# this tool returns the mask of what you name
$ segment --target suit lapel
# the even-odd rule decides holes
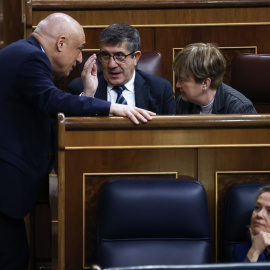
[[[150,86],[148,86],[143,78],[136,72],[134,85],[135,93],[135,103],[137,107],[145,109],[150,109],[148,108],[150,93]],[[95,97],[103,100],[107,100],[107,83],[104,78],[103,73],[102,73],[98,75],[98,79],[99,83],[95,96]]]
[[[136,72],[134,85],[135,91],[135,101],[136,107],[142,108],[145,109],[150,109],[148,108],[150,93],[150,88],[146,83],[144,79]]]

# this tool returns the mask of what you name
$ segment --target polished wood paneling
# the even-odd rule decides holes
[[[191,43],[196,42],[209,42],[218,44],[219,47],[226,48],[228,49],[222,51],[226,53],[227,62],[228,66],[230,67],[231,60],[235,54],[235,52],[249,52],[262,54],[265,53],[270,53],[270,41],[264,37],[266,33],[270,31],[270,26],[253,26],[224,26],[184,27],[174,28],[170,27],[166,28],[160,28],[156,29],[156,50],[161,52],[164,57],[165,73],[165,77],[173,84],[172,66],[174,53],[174,48],[182,48]],[[225,76],[230,77],[231,68],[229,68]],[[244,47],[252,47],[255,49],[249,49]],[[164,36],[169,36],[169,39],[165,39]],[[228,80],[226,83],[230,83]],[[261,41],[265,40],[265,42]]]
[[[0,49],[2,48],[4,43],[3,38],[3,0],[0,0]]]
[[[64,200],[65,196],[71,196],[73,190],[69,187],[69,194],[65,193],[66,184],[62,179],[77,179],[82,182],[84,171],[100,172],[102,168],[113,168],[113,153],[122,156],[123,151],[134,151],[136,155],[131,157],[131,161],[136,160],[137,152],[146,154],[142,157],[145,163],[148,154],[153,160],[156,154],[160,160],[158,164],[164,163],[159,154],[165,155],[167,159],[171,159],[168,149],[175,149],[183,154],[178,160],[179,166],[179,175],[197,178],[205,184],[208,193],[212,227],[216,228],[214,223],[215,217],[214,176],[216,170],[238,169],[245,170],[267,170],[268,157],[263,160],[250,153],[254,150],[253,144],[257,145],[258,149],[256,153],[264,157],[269,156],[268,149],[268,138],[267,121],[259,116],[257,120],[244,117],[238,118],[215,119],[210,117],[201,122],[193,118],[160,118],[147,124],[134,127],[127,119],[111,118],[92,118],[83,120],[79,118],[66,119],[62,126],[59,149],[60,169],[57,176],[61,179],[59,186],[59,192],[61,199],[59,205],[60,224],[54,222],[53,230],[59,229],[59,238],[60,247],[58,254],[61,264],[59,269],[64,269],[65,258],[69,258],[73,266],[78,262],[81,267],[84,259],[79,259],[69,250],[65,250],[65,225],[63,221],[69,200]],[[172,69],[173,60],[176,50],[194,42],[213,42],[224,48],[229,48],[225,51],[228,66],[224,81],[229,84],[230,78],[230,64],[235,52],[255,52],[265,54],[270,54],[270,40],[267,35],[270,31],[270,2],[266,0],[218,0],[214,1],[194,0],[172,0],[168,1],[150,0],[83,0],[79,1],[71,0],[25,0],[26,6],[25,12],[26,24],[25,36],[29,37],[38,22],[53,12],[64,12],[74,17],[83,25],[86,35],[87,49],[98,49],[98,40],[100,32],[107,26],[116,22],[123,22],[133,25],[139,30],[142,41],[142,50],[153,50],[160,51],[164,57],[165,73],[165,78],[175,85]],[[78,221],[80,226],[78,234],[80,239],[68,236],[69,245],[78,248],[78,252],[83,250],[82,239],[83,235],[81,226],[84,221]],[[79,172],[66,175],[65,169],[67,165],[71,168],[78,166]],[[96,164],[92,154],[97,155],[101,168],[90,165],[90,161]],[[248,155],[244,157],[246,165],[241,164],[241,155]],[[116,142],[115,137],[122,137],[121,142]],[[170,170],[170,165],[166,165],[165,171]],[[77,160],[72,160],[72,155],[77,156]],[[12,1],[5,1],[13,7]],[[71,160],[65,161],[69,154]],[[231,166],[231,159],[236,165]],[[229,156],[236,153],[233,159]],[[73,225],[67,230],[72,231]],[[82,213],[80,207],[77,213]],[[244,125],[239,129],[238,124]],[[87,145],[87,149],[80,148]],[[179,94],[176,89],[176,98]],[[106,137],[105,135],[104,124],[106,128]],[[82,205],[81,201],[75,202]],[[73,217],[78,217],[76,212]],[[165,127],[165,123],[170,125]]]
[[[223,192],[227,189],[228,183],[243,181],[243,178],[235,181],[234,172],[242,173],[253,171],[259,174],[270,170],[269,162],[270,150],[270,115],[217,115],[169,116],[156,116],[149,123],[136,126],[127,119],[119,117],[65,117],[61,113],[58,118],[59,126],[59,177],[58,218],[59,230],[58,245],[59,269],[89,268],[91,263],[96,263],[95,233],[96,227],[96,214],[100,189],[104,183],[110,179],[129,177],[149,178],[155,175],[159,177],[171,177],[196,179],[202,182],[206,190],[208,201],[213,243],[213,254],[218,260],[216,242],[217,226],[216,219],[218,210],[219,218],[224,212],[224,206],[217,208],[219,200],[224,200]],[[231,177],[221,179],[221,172],[227,172]]]
[[[251,0],[237,0],[239,1],[231,0],[218,0],[214,1],[192,0],[165,0],[161,1],[155,0],[124,0],[126,1],[118,0],[80,0],[82,1],[74,0],[35,0],[35,6],[40,9],[48,9],[48,6],[53,6],[56,10],[60,9],[61,10],[66,8],[71,9],[96,8],[103,9],[112,8],[116,9],[125,8],[160,8],[171,7],[175,8],[188,7],[195,7],[199,8],[208,7],[227,7],[256,6],[258,7],[263,6],[269,6],[269,2],[266,0],[257,0],[255,5],[255,2]]]
[[[23,38],[24,36],[24,20],[22,10],[22,0],[15,0],[11,1],[3,1],[3,39],[4,43],[3,46],[7,46],[11,43]]]
[[[267,7],[260,7],[252,8],[248,7],[228,8],[207,8],[202,9],[198,8],[176,8],[172,9],[168,8],[164,9],[156,9],[152,8],[146,9],[138,7],[134,8],[112,9],[107,9],[103,7],[99,9],[76,9],[72,10],[72,8],[62,9],[62,11],[72,16],[82,24],[87,27],[100,26],[108,25],[117,22],[124,22],[137,26],[142,25],[179,24],[190,25],[199,24],[212,24],[221,23],[225,24],[240,23],[262,23],[269,22],[269,11],[270,5],[269,2]],[[53,4],[48,6],[47,10],[39,9],[37,5],[35,5],[35,1],[32,1],[33,11],[33,26],[36,26],[38,22],[52,12],[56,10]]]
[[[103,183],[111,179],[122,178],[124,177],[131,178],[172,177],[178,176],[188,178],[196,178],[197,176],[193,174],[196,170],[197,165],[196,158],[196,150],[190,149],[172,149],[168,150],[162,149],[156,151],[156,149],[104,149],[99,150],[95,149],[75,150],[67,151],[65,155],[65,167],[71,170],[66,171],[65,184],[65,203],[67,211],[72,215],[65,214],[65,236],[66,246],[75,246],[79,248],[65,250],[66,258],[66,269],[73,269],[79,266],[89,267],[90,264],[97,261],[96,254],[96,213],[99,200],[99,194]],[[176,158],[169,164],[166,160],[169,160],[172,155]],[[179,164],[180,157],[186,156],[185,161]],[[83,218],[85,215],[85,224]],[[83,259],[84,253],[86,257]]]
[[[97,49],[99,45],[98,40],[100,32],[107,26],[116,22],[124,22],[132,25],[137,28],[140,33],[142,42],[141,50],[153,50],[161,52],[164,58],[165,72],[164,78],[170,81],[174,88],[175,83],[172,71],[173,54],[175,48],[182,48],[191,43],[198,42],[211,42],[216,43],[220,47],[239,48],[238,52],[246,52],[239,47],[255,47],[258,54],[266,54],[270,53],[270,42],[266,33],[270,33],[270,3],[266,1],[192,1],[177,0],[173,1],[107,1],[105,0],[101,2],[88,0],[82,1],[33,1],[28,0],[29,11],[27,27],[29,35],[40,20],[44,18],[49,14],[56,11],[62,11],[72,16],[80,22],[85,29],[87,45],[86,49]],[[230,84],[230,60],[225,75],[224,83]],[[227,55],[227,59],[231,60],[235,53],[232,51]],[[175,89],[177,99],[179,92]]]

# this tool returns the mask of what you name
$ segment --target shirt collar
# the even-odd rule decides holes
[[[125,84],[126,90],[131,91],[129,92],[134,92],[134,88],[135,76],[135,69],[132,77],[130,81],[129,81]],[[114,86],[110,84],[108,84],[110,88],[111,91]]]
[[[214,100],[214,98],[208,105],[204,106],[200,106],[201,108],[201,114],[211,114],[212,112]]]
[[[44,49],[42,45],[40,43],[40,46],[43,52],[46,54]]]

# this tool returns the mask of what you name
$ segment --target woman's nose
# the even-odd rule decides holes
[[[267,211],[265,209],[261,209],[257,214],[260,218],[261,217],[265,216]]]
[[[179,79],[178,78],[176,85],[177,88],[181,88],[181,84]]]

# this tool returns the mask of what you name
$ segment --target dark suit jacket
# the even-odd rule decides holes
[[[10,174],[4,176],[0,171],[0,211],[13,217],[20,218],[27,214],[33,206],[41,185],[41,179],[45,177],[48,173],[48,169],[52,155],[52,119],[56,116],[57,112],[62,112],[68,115],[108,115],[110,106],[110,103],[98,99],[76,96],[74,96],[59,89],[53,84],[53,73],[51,64],[46,54],[42,51],[39,43],[32,36],[27,40],[21,40],[6,47],[0,51],[0,81],[1,85],[0,98],[0,160],[12,165],[21,172],[22,178],[14,177]]]
[[[238,91],[223,83],[222,83],[217,90],[213,106],[212,114],[255,114],[257,113],[251,101]],[[176,114],[199,114],[200,110],[199,106],[187,101],[182,100],[182,96],[179,96],[176,102]]]
[[[158,114],[158,115],[173,114],[175,113],[175,104],[174,93],[171,85],[168,81],[164,79],[144,72],[140,70],[136,70],[135,80],[134,84],[135,90],[135,103],[137,107],[152,111]],[[104,77],[102,71],[98,75],[98,80],[99,84],[96,92],[95,97],[100,99],[107,100],[107,83]],[[69,92],[76,95],[80,94],[83,90],[83,83],[81,78],[76,78],[68,85],[67,90]]]
[[[246,243],[236,244],[234,249],[233,251],[232,262],[249,262],[249,259],[247,258],[247,254],[249,250],[251,245],[249,242],[244,242]],[[258,259],[258,262],[265,262],[267,261],[266,258],[264,251],[262,254],[261,253]]]

